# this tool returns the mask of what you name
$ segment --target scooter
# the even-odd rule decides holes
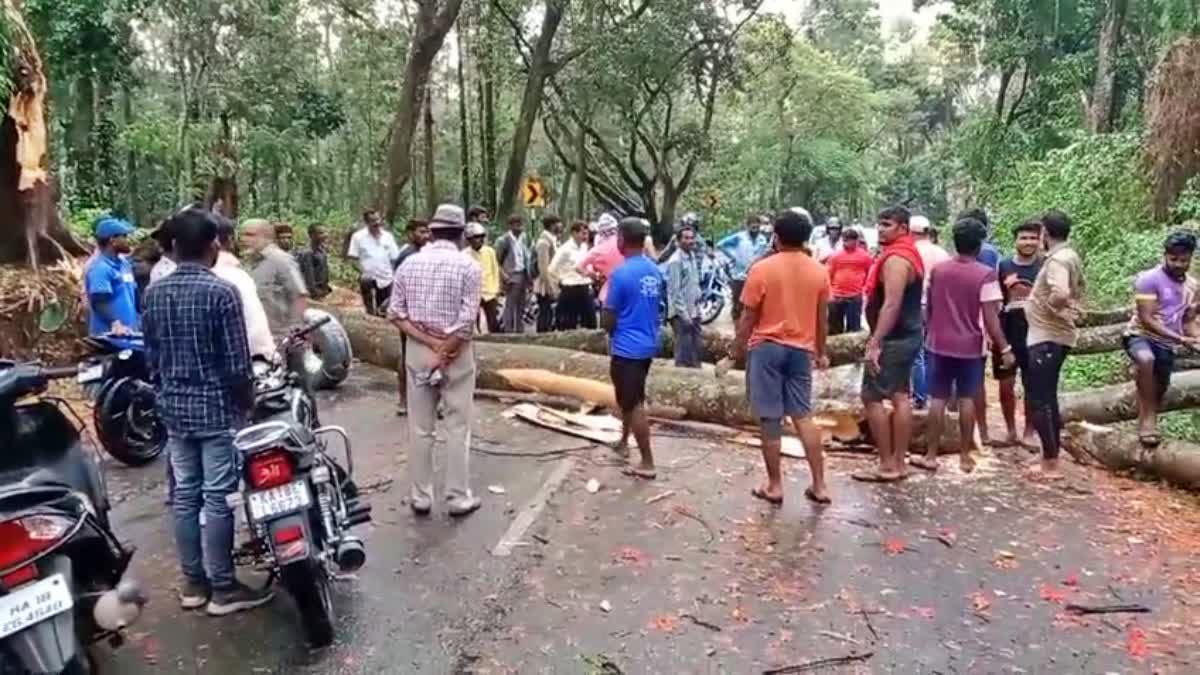
[[[234,440],[242,470],[242,489],[227,498],[232,509],[243,510],[248,538],[235,552],[235,561],[270,571],[269,584],[278,579],[296,602],[307,641],[316,648],[332,643],[335,633],[331,585],[337,573],[357,571],[367,561],[363,541],[349,532],[351,527],[371,521],[371,505],[360,500],[352,479],[354,461],[347,431],[335,426],[316,427],[316,410],[310,396],[294,383],[295,374],[269,376],[287,370],[279,364],[256,379],[255,418],[261,421],[239,432]],[[336,438],[344,449],[342,464],[330,455],[329,442]],[[288,340],[298,340],[322,324],[317,322],[290,334]]]
[[[140,586],[125,574],[134,552],[120,543],[109,528],[109,505],[101,466],[80,444],[81,421],[63,400],[45,399],[17,405],[21,398],[44,391],[49,380],[76,377],[78,367],[47,368],[35,363],[0,362],[0,673],[83,675],[92,672],[87,646],[106,639],[115,647],[122,643],[122,632],[138,618],[146,601]]]
[[[77,379],[84,391],[94,401],[93,422],[101,445],[108,454],[129,466],[141,466],[153,461],[164,450],[168,434],[155,404],[155,393],[150,383],[143,338],[140,334],[120,335],[111,334],[88,337],[83,340],[94,352],[79,367]]]

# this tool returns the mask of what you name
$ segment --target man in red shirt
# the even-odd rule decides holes
[[[828,329],[829,335],[860,331],[863,308],[863,294],[868,273],[874,259],[862,244],[857,230],[849,229],[842,236],[842,249],[831,255],[825,262],[832,287],[832,299],[829,306]]]

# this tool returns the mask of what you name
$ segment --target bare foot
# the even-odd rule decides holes
[[[880,469],[879,470],[863,471],[855,472],[850,476],[854,479],[862,482],[883,483],[892,483],[904,480],[908,474]]]
[[[1011,447],[1018,444],[1017,438],[1015,433],[1009,433],[1006,437],[999,439],[984,439],[983,444],[988,447],[999,448]]]
[[[938,472],[939,464],[937,458],[928,456],[918,456],[909,458],[909,464],[915,467],[934,473]]]
[[[973,457],[970,453],[962,453],[959,458],[960,468],[964,473],[969,473],[973,472],[976,466],[976,463]]]

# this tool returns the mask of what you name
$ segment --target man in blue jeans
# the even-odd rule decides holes
[[[173,500],[176,540],[185,581],[179,595],[183,609],[205,608],[209,615],[220,616],[263,605],[272,599],[270,591],[249,589],[236,580],[232,560],[234,516],[225,498],[239,488],[233,441],[234,431],[243,424],[253,403],[253,380],[242,306],[237,290],[210,271],[219,254],[217,218],[201,207],[188,207],[169,220],[179,267],[148,289],[143,323],[149,368],[158,383],[158,405],[168,430],[168,456],[176,483]],[[200,516],[202,505],[206,522],[201,529]]]

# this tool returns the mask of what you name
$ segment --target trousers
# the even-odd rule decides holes
[[[1033,425],[1041,441],[1044,459],[1057,459],[1060,448],[1060,436],[1063,426],[1058,399],[1058,388],[1061,370],[1070,350],[1067,346],[1053,342],[1042,342],[1029,347],[1029,368],[1025,383],[1027,388],[1026,397]]]
[[[202,585],[209,585],[216,590],[227,590],[236,586],[232,556],[234,537],[234,515],[225,498],[238,489],[238,477],[232,431],[207,434],[168,434],[167,454],[175,481],[172,502],[175,524],[175,536],[183,574],[189,581]],[[200,511],[203,507],[206,526],[200,527]]]
[[[524,272],[514,272],[511,276],[511,282],[505,292],[505,303],[501,323],[503,332],[520,334],[524,333],[524,311],[528,293],[528,278]]]
[[[426,384],[430,371],[436,366],[437,354],[417,340],[410,340],[407,345],[406,362],[408,419],[410,434],[408,466],[412,500],[432,502],[434,494],[435,452],[438,403],[443,404],[444,470],[444,495],[447,500],[458,501],[472,497],[469,474],[470,432],[475,414],[473,402],[476,368],[473,346],[468,345],[441,371],[442,379],[438,384]]]

